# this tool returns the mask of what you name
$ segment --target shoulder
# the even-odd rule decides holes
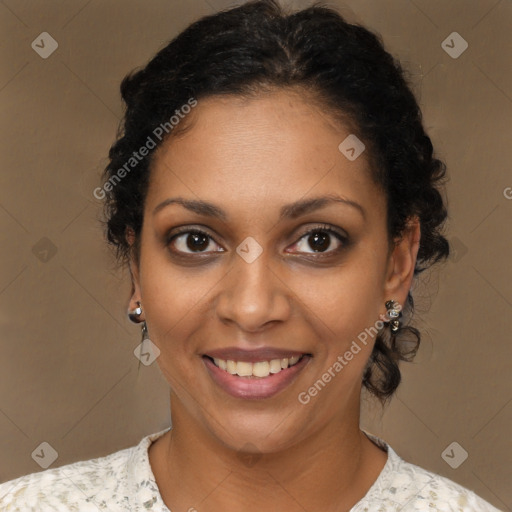
[[[398,510],[405,512],[441,511],[446,512],[500,512],[497,508],[481,498],[472,491],[447,478],[405,461],[386,443],[374,436],[369,436],[378,444],[386,449],[388,453],[388,460],[379,477],[362,501],[353,508],[351,512],[385,512]]]
[[[64,504],[69,506],[71,510],[98,510],[98,506],[104,499],[108,504],[108,497],[113,495],[121,482],[125,480],[124,469],[133,449],[125,449],[104,457],[78,462],[23,476],[0,485],[0,496],[1,510],[7,512],[21,510],[31,510],[36,507],[44,510],[51,509],[58,510],[60,506]]]
[[[144,465],[147,458],[147,448],[154,439],[166,431],[144,437],[138,445],[127,448],[103,457],[77,462],[31,474],[0,484],[0,509],[4,512],[46,510],[66,510],[83,512],[103,510],[131,510],[130,503],[135,494],[137,499],[144,496],[144,486],[152,487],[150,464]],[[149,495],[154,494],[155,489],[148,488]]]
[[[478,496],[474,492],[447,478],[402,460],[395,454],[399,460],[396,465],[396,472],[391,482],[390,495],[401,496],[401,502],[407,503],[403,511],[429,511],[434,510],[450,512],[500,512],[496,508]]]

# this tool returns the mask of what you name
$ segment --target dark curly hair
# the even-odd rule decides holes
[[[372,178],[382,189],[387,199],[387,227],[390,244],[400,239],[408,220],[415,216],[420,220],[421,236],[414,276],[449,255],[449,244],[441,231],[447,215],[440,189],[447,170],[443,162],[433,157],[433,147],[423,128],[421,112],[400,64],[384,49],[381,38],[360,25],[348,23],[334,10],[318,4],[294,13],[286,13],[275,0],[250,1],[244,5],[201,18],[187,28],[156,54],[145,67],[126,76],[120,87],[126,109],[116,140],[109,152],[109,163],[104,172],[104,191],[107,240],[116,247],[118,259],[125,264],[134,250],[137,260],[144,204],[151,167],[151,157],[166,138],[157,139],[155,147],[120,179],[120,171],[136,150],[145,145],[158,126],[163,126],[183,105],[212,95],[230,95],[250,97],[279,88],[300,88],[316,101],[320,113],[339,117],[366,145]],[[401,380],[399,360],[412,360],[419,346],[421,333],[409,324],[414,305],[410,291],[402,311],[404,324],[395,335],[385,328],[377,334],[373,351],[364,372],[363,385],[383,403],[394,393]],[[135,233],[136,244],[131,248],[126,237],[128,227]],[[187,126],[180,122],[178,130],[168,131],[172,136]]]

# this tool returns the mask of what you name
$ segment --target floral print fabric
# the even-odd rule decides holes
[[[147,511],[170,512],[161,498],[148,458],[148,449],[152,442],[169,430],[167,429],[144,437],[139,444],[103,457],[74,463],[21,477],[0,485],[0,512],[44,512],[48,511],[71,512],[96,512],[100,511],[119,512],[132,512]],[[437,511],[448,512],[500,512],[496,508],[479,497],[473,492],[446,478],[409,463],[400,458],[393,449],[382,440],[367,433],[372,440],[387,451],[388,459],[378,478],[364,497],[349,512],[430,512]]]

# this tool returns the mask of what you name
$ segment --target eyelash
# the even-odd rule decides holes
[[[339,240],[342,244],[339,248],[325,252],[311,253],[305,253],[309,256],[317,259],[333,255],[339,252],[347,246],[349,242],[348,238],[344,235],[333,229],[328,225],[324,224],[315,227],[303,233],[293,245],[297,244],[301,240],[306,237],[318,232],[330,234]],[[207,232],[197,228],[192,228],[185,226],[166,238],[166,245],[170,245],[178,236],[185,234],[198,234],[206,237],[215,242],[214,238]],[[173,251],[173,253],[181,257],[188,258],[203,254],[208,254],[208,251],[192,253],[186,253],[178,251]]]

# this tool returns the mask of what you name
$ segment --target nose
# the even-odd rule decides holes
[[[236,324],[240,330],[247,332],[258,332],[267,328],[269,324],[286,321],[290,317],[292,292],[284,280],[278,273],[278,269],[269,260],[264,250],[254,261],[249,262],[237,254],[234,255],[234,262],[220,284],[220,289],[216,302],[216,314],[222,322]]]

